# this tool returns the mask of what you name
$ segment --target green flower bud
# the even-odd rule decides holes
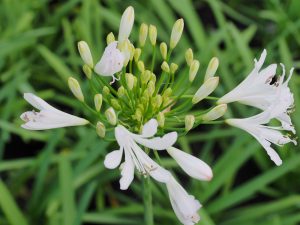
[[[192,82],[194,81],[192,80],[194,80],[199,69],[200,63],[198,60],[193,60],[190,66],[189,73],[189,81]]]
[[[114,126],[115,125],[117,124],[117,116],[113,108],[111,107],[109,108],[105,111],[105,115],[109,123]]]
[[[93,60],[90,49],[89,48],[88,44],[84,41],[80,41],[79,43],[78,41],[78,49],[81,57],[85,64],[86,64],[90,67],[93,68]]]
[[[138,64],[138,68],[141,73],[143,73],[145,70],[144,62],[143,61],[139,61]]]
[[[84,102],[84,97],[79,84],[77,80],[75,78],[69,77],[68,82],[68,83],[70,89],[73,94],[79,101]]]
[[[141,49],[139,48],[135,48],[134,54],[134,58],[135,62],[138,62],[139,59],[141,54]]]
[[[96,94],[94,97],[94,103],[96,111],[99,112],[101,109],[103,98],[102,94]]]
[[[162,96],[160,95],[155,95],[157,96],[153,97],[151,102],[154,109],[157,109],[161,106],[162,102]]]
[[[155,85],[156,81],[156,76],[153,72],[150,77],[150,81],[153,81]]]
[[[115,41],[115,37],[113,33],[111,32],[107,35],[106,39],[107,45],[108,45],[113,42]]]
[[[164,42],[163,41],[160,45],[160,50],[163,60],[166,60],[167,56],[167,44]]]
[[[164,127],[165,121],[165,117],[163,112],[159,112],[157,116],[157,120],[159,127]]]
[[[152,96],[155,90],[155,83],[154,82],[150,80],[147,86],[147,90],[149,94],[149,96]]]
[[[130,73],[126,73],[125,76],[127,86],[129,90],[132,90],[134,86],[134,76]]]
[[[157,30],[156,26],[152,25],[150,25],[149,28],[149,40],[150,38],[151,45],[155,46],[156,45],[157,35]]]
[[[96,125],[96,132],[98,135],[99,136],[102,138],[104,138],[106,133],[106,129],[104,124],[102,122],[98,121]]]
[[[142,84],[146,84],[149,80],[151,76],[152,72],[148,70],[145,70],[141,75],[141,80]]]
[[[123,97],[125,94],[125,88],[122,86],[121,85],[118,89],[118,92],[117,93],[118,97]]]
[[[221,104],[215,107],[207,113],[202,116],[202,119],[205,121],[210,121],[215,120],[223,116],[227,110],[227,104]]]
[[[170,69],[168,63],[165,61],[164,61],[161,66],[161,68],[164,72],[169,73],[170,71]]]
[[[183,30],[184,26],[184,22],[183,19],[179,19],[174,23],[173,28],[171,33],[170,44],[170,48],[173,49],[175,48],[179,41],[181,37]]]
[[[172,93],[172,89],[170,87],[168,88],[164,91],[163,96],[165,98],[170,97]]]
[[[186,115],[185,118],[185,128],[186,132],[187,132],[193,128],[195,121],[195,117],[192,115]]]
[[[110,101],[112,107],[116,110],[119,111],[121,110],[121,105],[120,105],[118,100],[116,99],[111,99],[111,103]]]
[[[208,66],[206,72],[204,80],[205,81],[214,76],[217,70],[219,65],[219,61],[218,58],[214,57],[210,60],[210,61]]]
[[[174,63],[171,63],[170,68],[170,70],[171,74],[175,74],[176,70],[177,72],[178,66],[178,65]]]
[[[134,77],[134,85],[132,86],[136,87],[137,83],[137,77],[134,76],[133,79]]]
[[[142,113],[140,109],[137,109],[134,115],[134,119],[135,119],[140,122],[142,119],[143,114]]]
[[[193,52],[191,48],[190,48],[186,50],[185,54],[185,58],[188,66],[190,66],[193,60]]]
[[[92,71],[90,67],[86,64],[84,64],[82,69],[84,73],[87,77],[89,79],[91,79],[92,75]]]
[[[148,30],[148,25],[147,25],[144,23],[142,23],[140,27],[139,38],[139,43],[142,48],[145,44],[147,38]]]
[[[192,103],[195,104],[199,102],[208,96],[215,90],[218,85],[219,81],[219,77],[213,77],[211,78],[210,78],[202,84],[194,96],[192,100]]]
[[[110,91],[108,87],[106,86],[104,86],[102,91],[104,96],[106,96],[110,94]]]

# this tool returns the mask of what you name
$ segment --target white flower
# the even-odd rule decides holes
[[[281,63],[283,70],[283,75],[279,77],[276,82],[272,83],[274,77],[276,73],[277,64],[272,64],[262,70],[261,69],[266,57],[266,50],[264,50],[258,62],[255,58],[255,67],[245,80],[243,81],[236,87],[231,91],[218,100],[219,105],[223,103],[228,103],[236,101],[248,105],[264,110],[268,109],[272,105],[276,103],[279,108],[285,107],[283,108],[287,109],[281,113],[277,118],[281,122],[284,129],[289,130],[295,133],[295,130],[291,122],[288,112],[293,106],[294,100],[293,95],[288,87],[288,83],[292,75],[293,69],[291,69],[289,77],[284,82],[285,71],[284,67]]]
[[[227,119],[226,122],[230,125],[237,127],[246,131],[252,135],[264,148],[271,159],[278,166],[282,164],[282,161],[277,153],[271,146],[272,143],[276,145],[281,146],[287,143],[292,142],[296,145],[297,144],[295,140],[292,140],[287,136],[284,135],[279,131],[285,129],[282,127],[272,127],[264,125],[268,123],[271,119],[277,116],[276,112],[276,108],[277,107],[270,107],[269,109],[257,115],[248,118],[240,119]],[[277,113],[281,113],[279,110]]]
[[[160,150],[167,149],[175,143],[177,139],[177,132],[172,132],[167,134],[162,137],[158,137],[152,138],[157,132],[157,128],[158,124],[155,119],[150,119],[144,126],[141,134],[140,135],[132,133],[123,126],[119,124],[115,129],[115,137],[120,147],[120,149],[112,152],[106,155],[104,163],[105,167],[110,169],[114,169],[121,163],[123,152],[125,156],[125,162],[120,166],[121,170],[120,189],[125,190],[129,187],[134,177],[134,168],[136,168],[138,172],[146,176],[148,174],[156,180],[165,183],[169,180],[170,176],[170,172],[160,166],[147,155],[141,148],[138,144],[139,144],[151,149]]]
[[[84,125],[89,123],[87,120],[71,115],[56,109],[40,98],[30,93],[24,93],[24,99],[28,102],[34,107],[41,111],[39,112],[31,111],[25,112],[19,117],[26,123],[20,126],[24,128],[30,130],[43,130],[63,127],[74,126]]]
[[[94,70],[96,73],[102,76],[112,76],[113,78],[113,82],[117,79],[114,76],[114,74],[122,70],[123,65],[124,61],[124,57],[120,50],[117,47],[118,42],[115,41],[111,43],[105,48],[105,50],[99,62],[95,65]]]
[[[187,225],[192,225],[197,223],[200,219],[200,217],[197,211],[201,208],[201,205],[198,200],[196,200],[194,196],[188,194],[184,188],[172,177],[171,177],[166,184],[169,195],[170,200],[174,211],[176,215],[182,224]]]
[[[190,176],[196,179],[203,180],[211,180],[213,176],[212,170],[211,169],[206,163],[199,159],[174,147],[171,147],[167,149],[168,153],[172,156],[182,169]]]

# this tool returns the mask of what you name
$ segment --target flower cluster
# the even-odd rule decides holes
[[[282,134],[280,130],[295,132],[289,115],[293,106],[293,96],[288,86],[292,73],[292,69],[288,78],[284,82],[284,74],[274,81],[276,70],[276,63],[260,70],[266,57],[266,51],[264,51],[259,61],[255,61],[255,67],[248,77],[233,90],[220,99],[208,96],[218,87],[219,77],[215,75],[220,61],[215,57],[210,61],[205,74],[203,83],[194,94],[190,94],[191,86],[196,77],[201,63],[193,55],[193,50],[189,48],[185,53],[186,64],[189,72],[188,76],[179,73],[178,66],[172,59],[172,54],[182,35],[185,22],[181,18],[175,22],[170,36],[169,44],[162,42],[157,46],[157,28],[153,25],[141,24],[139,32],[139,40],[136,46],[131,42],[129,38],[134,22],[134,10],[131,6],[122,14],[117,40],[112,32],[107,35],[107,45],[99,61],[95,65],[91,52],[87,43],[83,41],[78,42],[78,50],[84,63],[83,71],[88,80],[93,97],[84,96],[79,83],[75,78],[69,77],[68,84],[71,91],[84,107],[93,112],[94,117],[88,120],[68,114],[56,109],[38,97],[30,93],[23,94],[25,99],[41,112],[30,111],[22,114],[20,118],[26,122],[21,126],[26,129],[39,130],[90,124],[95,127],[97,134],[105,140],[112,140],[106,137],[113,136],[119,146],[119,150],[114,150],[106,155],[104,162],[105,167],[109,169],[121,168],[120,189],[125,190],[129,187],[134,178],[135,171],[142,176],[150,176],[155,180],[166,185],[172,206],[177,217],[184,224],[196,224],[200,219],[198,211],[202,205],[178,183],[172,173],[161,165],[158,153],[165,150],[188,175],[195,179],[207,181],[211,180],[213,176],[211,168],[203,161],[174,147],[178,137],[185,134],[195,127],[218,119],[224,115],[227,109],[227,104],[235,101],[261,109],[263,112],[253,117],[242,119],[229,119],[225,120],[227,124],[243,129],[255,137],[265,149],[271,158],[277,165],[281,165],[281,159],[270,144],[282,145],[291,142],[297,143],[288,136]],[[193,106],[206,99],[217,100],[211,108],[199,111],[192,111]],[[281,122],[281,126],[277,127],[266,126],[273,118]],[[149,157],[152,149],[156,160]],[[148,44],[152,50],[152,54],[147,50]],[[110,83],[105,77],[110,77]],[[89,106],[93,101],[93,107]]]

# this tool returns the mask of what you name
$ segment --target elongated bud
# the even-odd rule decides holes
[[[118,89],[117,93],[118,97],[123,97],[125,94],[125,88],[122,86],[121,85]]]
[[[189,73],[189,81],[192,82],[194,81],[192,80],[194,80],[199,69],[200,63],[198,60],[193,60],[190,66]]]
[[[84,73],[87,77],[89,79],[91,79],[92,75],[92,71],[90,67],[86,64],[84,64],[82,69]]]
[[[102,138],[104,138],[106,133],[106,129],[104,124],[102,122],[98,121],[96,125],[96,133]]]
[[[164,61],[161,66],[161,68],[164,72],[169,73],[170,71],[170,69],[168,63],[165,61]]]
[[[185,58],[188,66],[190,66],[193,60],[193,52],[191,48],[189,48],[185,53]]]
[[[103,98],[102,94],[96,94],[94,97],[94,102],[96,111],[99,112],[101,109]]]
[[[134,20],[134,10],[132,6],[129,6],[124,12],[121,18],[119,29],[119,34],[118,39],[119,43],[121,43],[127,39],[128,39],[129,36],[131,32],[133,26]]]
[[[214,57],[210,60],[210,61],[208,66],[206,72],[204,80],[205,81],[214,76],[219,65],[219,61],[218,58]]]
[[[104,86],[102,92],[104,96],[106,96],[110,94],[110,91],[108,87],[106,86]]]
[[[125,76],[127,86],[129,90],[132,90],[134,86],[134,76],[130,73],[126,73]]]
[[[132,61],[134,57],[135,49],[134,45],[131,43],[130,44],[130,61]]]
[[[157,35],[157,30],[156,26],[152,25],[150,25],[149,28],[149,37],[151,45],[154,45],[152,46],[156,45]]]
[[[160,50],[163,60],[166,60],[167,56],[167,44],[164,42],[163,41],[160,45]]]
[[[86,64],[90,67],[93,68],[94,64],[93,65],[93,60],[90,49],[88,45],[85,41],[82,41],[78,42],[78,49],[81,57],[85,64]]]
[[[175,74],[176,70],[177,72],[178,66],[178,65],[174,63],[171,63],[170,68],[170,72],[171,74]]]
[[[149,81],[147,88],[149,95],[150,96],[152,96],[155,90],[155,83],[153,81]]]
[[[143,73],[145,69],[144,62],[143,61],[139,61],[138,64],[138,68],[141,73]]]
[[[117,117],[115,112],[113,108],[112,107],[108,108],[105,112],[105,115],[108,121],[111,125],[116,125],[117,121]]]
[[[69,77],[68,81],[68,85],[70,89],[73,94],[79,101],[84,102],[84,97],[82,91],[78,82],[75,78]]]
[[[141,80],[142,84],[146,84],[149,80],[152,73],[151,71],[147,70],[145,70],[144,73],[141,74]]]
[[[170,40],[170,48],[173,49],[175,48],[179,41],[181,37],[183,30],[184,26],[184,22],[183,19],[179,19],[174,23],[173,27]]]
[[[165,98],[170,97],[172,93],[172,89],[170,87],[166,89],[163,94],[163,98]]]
[[[159,112],[157,116],[157,120],[159,127],[164,127],[165,121],[165,117],[163,112]]]
[[[134,76],[133,79],[134,77],[134,85],[132,86],[136,87],[137,85],[137,77]]]
[[[227,104],[221,104],[215,107],[207,113],[202,116],[202,119],[205,121],[210,121],[215,120],[223,116],[227,110]]]
[[[155,85],[156,81],[156,75],[153,73],[152,72],[150,79],[150,81],[153,81]]]
[[[112,107],[116,110],[118,111],[121,110],[121,107],[118,100],[116,99],[111,99],[111,103],[110,101]]]
[[[187,132],[193,128],[195,121],[195,117],[192,115],[186,115],[185,118],[185,128],[186,132]]]
[[[107,45],[108,45],[113,42],[115,41],[115,37],[113,33],[111,32],[107,35],[106,39]]]
[[[202,84],[194,96],[192,100],[192,103],[195,104],[202,100],[208,96],[215,90],[217,86],[219,81],[219,77],[213,77],[211,78],[210,78]]]
[[[135,48],[134,54],[134,58],[135,62],[138,62],[139,59],[141,54],[141,49],[139,48]]]
[[[154,98],[153,97],[151,102],[154,109],[156,109],[160,107],[162,103],[162,96],[160,95],[156,95]]]
[[[142,23],[140,27],[139,38],[139,43],[142,48],[145,44],[147,38],[148,32],[148,25],[147,25],[144,23]]]
[[[136,121],[141,121],[143,115],[141,109],[137,108],[139,109],[136,109],[136,111],[134,115],[134,119],[138,120]]]
[[[123,66],[125,67],[127,66],[132,54],[132,45],[128,39],[124,40],[124,41],[119,43],[118,46],[119,49],[122,53],[124,57],[124,59]]]

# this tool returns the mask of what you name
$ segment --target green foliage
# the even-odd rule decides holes
[[[105,169],[103,165],[104,155],[116,147],[100,139],[94,130],[84,127],[39,132],[20,129],[20,114],[29,108],[21,96],[25,92],[33,92],[62,109],[71,110],[76,116],[83,106],[75,99],[67,88],[67,77],[72,76],[77,79],[86,80],[81,70],[81,61],[76,48],[77,41],[86,40],[95,54],[94,58],[99,58],[104,48],[106,35],[112,30],[116,35],[121,14],[128,5],[133,5],[136,13],[136,26],[143,22],[158,26],[158,41],[168,41],[172,26],[179,16],[185,19],[185,28],[183,36],[174,52],[179,69],[184,62],[184,52],[191,46],[194,50],[195,58],[201,62],[200,73],[204,75],[206,67],[212,56],[220,58],[220,66],[217,72],[221,84],[216,93],[220,96],[238,84],[248,73],[253,66],[253,58],[258,56],[265,47],[268,51],[267,62],[283,62],[289,68],[293,66],[297,69],[290,83],[295,99],[296,110],[293,114],[293,119],[297,132],[300,133],[300,78],[297,72],[300,66],[300,19],[299,14],[300,2],[296,0],[281,1],[277,0],[252,1],[240,0],[219,1],[215,0],[194,1],[188,0],[113,1],[79,0],[60,1],[16,0],[1,0],[0,8],[0,225],[53,224],[76,225],[88,223],[99,224],[143,224],[144,209],[142,203],[142,181],[136,178],[129,192],[120,191],[118,185],[119,171]],[[299,193],[300,159],[299,147],[290,145],[277,149],[283,159],[283,166],[277,167],[271,162],[262,147],[249,135],[239,130],[220,125],[212,126],[203,125],[195,132],[179,140],[180,148],[192,152],[209,163],[214,171],[214,179],[209,183],[188,179],[184,182],[188,192],[200,199],[203,204],[201,211],[202,221],[198,224],[207,225],[280,225],[295,225],[300,223],[299,208],[300,197]],[[160,184],[151,182],[153,193],[153,208],[156,224],[179,224],[170,205],[166,191]],[[256,113],[247,107],[233,104],[226,117],[237,116],[248,116]],[[170,159],[163,159],[162,163],[165,167],[177,169],[175,162]],[[134,40],[138,40],[138,25],[131,36]],[[188,76],[188,71],[182,71],[176,76]],[[197,76],[194,85],[203,80],[203,76]],[[87,80],[81,89],[87,88]],[[194,91],[199,86],[193,85]]]

